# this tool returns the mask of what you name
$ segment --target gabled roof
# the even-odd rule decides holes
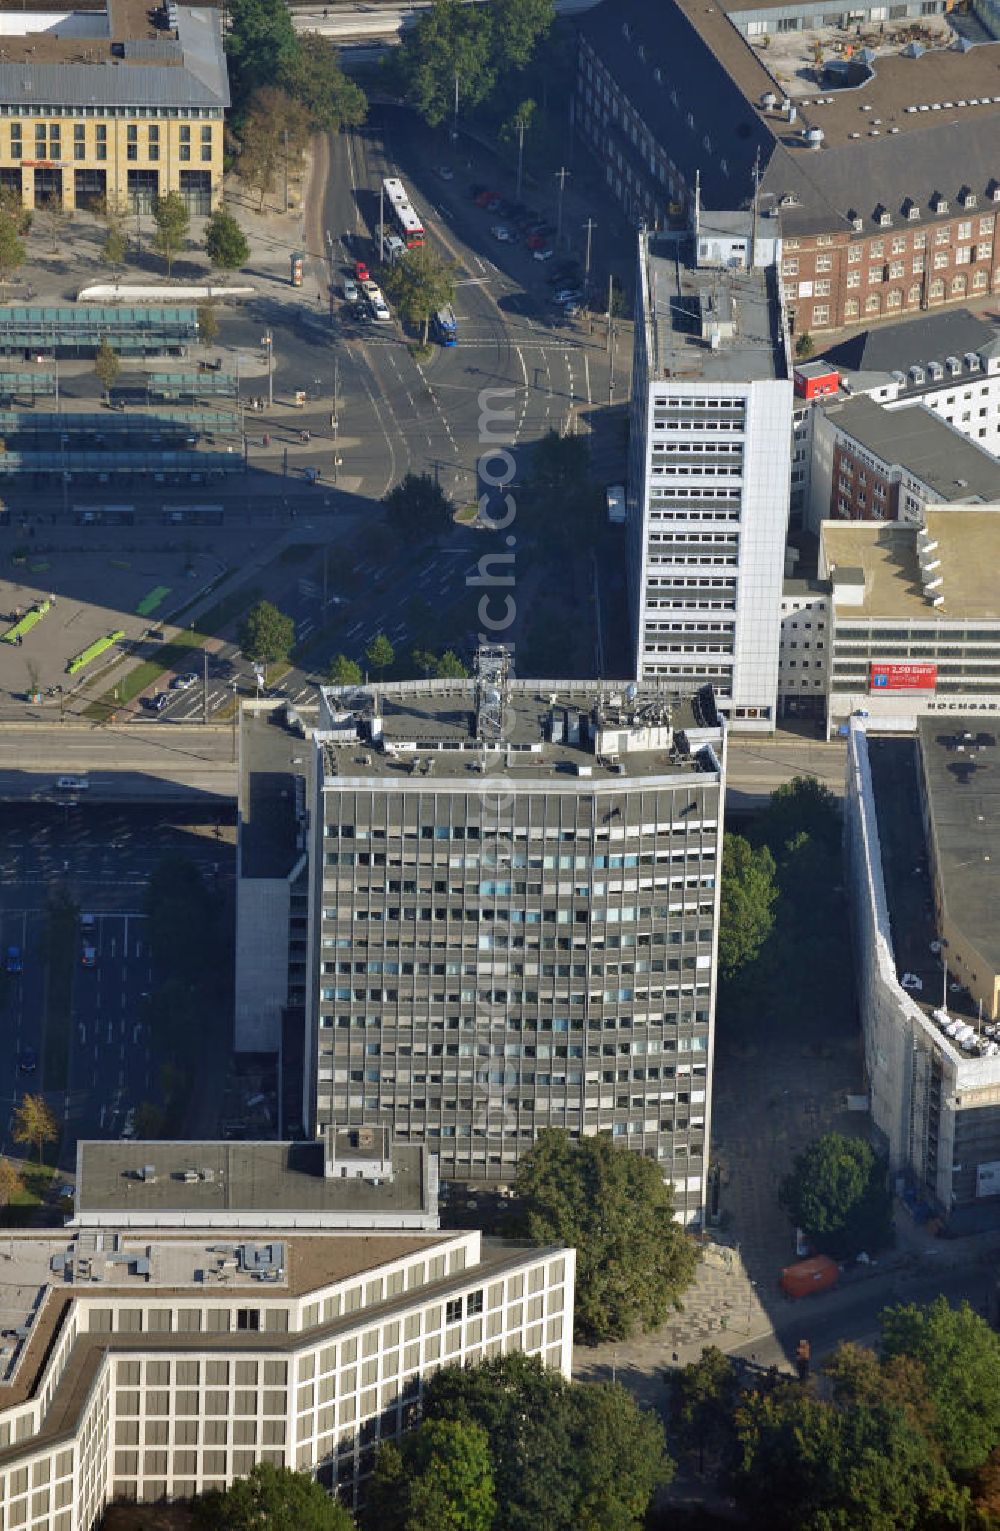
[[[993,326],[963,307],[936,314],[920,315],[901,323],[880,327],[854,336],[826,352],[826,359],[839,367],[869,373],[891,373],[894,369],[905,372],[912,364],[924,364],[932,360],[944,361],[948,356],[962,357],[969,352],[979,352],[993,343],[997,332]]]

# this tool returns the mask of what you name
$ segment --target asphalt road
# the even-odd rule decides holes
[[[149,873],[164,855],[181,854],[196,863],[209,885],[223,889],[234,870],[234,831],[231,821],[219,824],[217,812],[142,806],[118,807],[82,795],[75,803],[0,806],[0,963],[14,944],[22,950],[22,972],[7,975],[0,991],[0,1021],[6,1045],[0,1051],[0,1153],[12,1147],[12,1112],[22,1093],[35,1089],[44,1092],[64,1125],[63,1168],[71,1169],[76,1138],[118,1135],[129,1110],[158,1095],[158,1062],[143,1023],[143,998],[154,982],[143,904]],[[94,915],[93,932],[77,931],[73,968],[67,1089],[53,1091],[46,1081],[44,1045],[47,903],[55,889],[68,891],[81,912]],[[84,941],[95,948],[94,966],[83,964]]]

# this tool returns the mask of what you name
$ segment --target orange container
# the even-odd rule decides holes
[[[836,1284],[839,1274],[839,1267],[835,1261],[826,1256],[818,1255],[786,1267],[782,1270],[780,1284],[786,1295],[794,1300],[830,1289]]]

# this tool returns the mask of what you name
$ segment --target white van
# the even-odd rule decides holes
[[[60,776],[56,782],[56,789],[63,791],[85,791],[89,789],[89,779],[77,776]]]

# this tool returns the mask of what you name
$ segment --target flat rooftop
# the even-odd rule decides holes
[[[77,105],[214,106],[229,106],[228,75],[222,46],[219,11],[211,6],[177,8],[175,28],[165,26],[166,13],[148,0],[108,0],[106,8],[77,10],[69,6],[59,14],[36,13],[31,31],[25,30],[22,13],[8,5],[0,16],[0,98],[6,105],[49,103],[55,108]]]
[[[319,730],[324,774],[332,786],[338,778],[400,777],[421,780],[467,778],[472,788],[476,778],[502,776],[515,781],[541,781],[570,788],[578,776],[621,786],[634,777],[666,777],[719,770],[704,753],[705,744],[721,748],[721,728],[716,719],[706,720],[695,700],[643,683],[631,699],[624,682],[604,685],[574,681],[510,681],[504,694],[502,740],[483,744],[477,732],[477,682],[473,679],[444,682],[412,682],[375,688],[323,688]],[[380,738],[374,737],[373,716],[377,696]]]
[[[1000,971],[1000,922],[997,914],[1000,903],[1000,742],[989,718],[979,715],[944,719],[921,718],[917,721],[921,766],[937,852],[940,889],[948,913],[995,974]]]
[[[853,570],[863,579],[864,597],[862,603],[835,603],[838,622],[877,617],[934,623],[959,619],[990,621],[1000,620],[1000,588],[995,573],[1000,564],[1000,508],[927,510],[925,519],[927,532],[937,545],[933,556],[941,561],[934,573],[943,580],[933,593],[943,595],[943,606],[934,607],[922,588],[917,550],[917,528],[895,522],[827,521],[821,525],[821,568],[830,569],[836,565],[839,578],[850,583]]]
[[[819,405],[840,429],[889,465],[901,467],[928,486],[941,502],[1000,502],[1000,461],[956,430],[921,403],[905,409],[887,409],[868,396],[860,396]]]
[[[424,1210],[424,1151],[419,1146],[394,1144],[392,1151],[393,1176],[378,1183],[356,1177],[324,1177],[324,1144],[320,1142],[196,1142],[111,1140],[84,1142],[78,1146],[77,1214],[104,1211],[150,1212],[243,1212],[252,1220],[254,1212],[326,1212],[337,1215],[391,1213]],[[143,1179],[144,1166],[155,1168],[155,1180]],[[185,1172],[198,1171],[197,1180],[185,1180]]]
[[[650,360],[655,378],[740,383],[777,380],[788,375],[773,271],[697,267],[693,237],[687,234],[648,235],[647,239],[646,290],[642,296],[651,331]]]
[[[304,810],[303,781],[309,752],[302,735],[284,724],[284,709],[259,710],[245,705],[240,712],[241,744],[239,794],[240,820],[240,877],[256,879],[288,878],[303,853],[299,843],[299,816]]]

